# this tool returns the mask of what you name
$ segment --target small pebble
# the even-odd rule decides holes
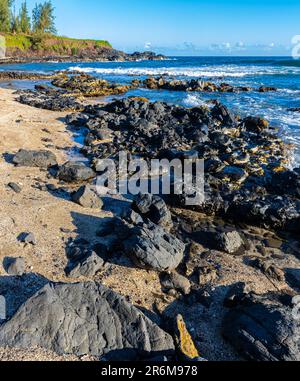
[[[23,190],[22,189],[17,183],[11,182],[8,185],[8,187],[12,189],[15,193],[19,193]]]
[[[29,244],[36,245],[37,243],[36,239],[33,233],[23,233],[19,236],[19,240],[24,243]]]

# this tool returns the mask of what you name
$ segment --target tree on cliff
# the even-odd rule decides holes
[[[21,8],[19,14],[19,27],[21,32],[24,33],[30,33],[31,29],[31,22],[30,17],[29,15],[26,1],[24,1],[21,6]]]
[[[20,24],[20,20],[18,15],[16,15],[16,12],[14,7],[14,11],[11,13],[10,20],[10,31],[14,33],[18,33],[21,32]]]
[[[9,32],[11,28],[11,17],[12,19],[11,9],[13,1],[14,0],[0,0],[0,31],[5,32]]]
[[[38,33],[44,34],[45,33],[55,34],[56,32],[55,23],[54,8],[51,1],[46,1],[45,3],[41,4],[36,4],[36,5],[33,10],[32,16],[32,20],[33,32]]]

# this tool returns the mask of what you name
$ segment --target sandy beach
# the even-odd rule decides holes
[[[57,156],[60,165],[68,160],[68,151],[77,144],[72,140],[72,134],[63,122],[66,113],[49,111],[22,105],[16,101],[12,90],[0,89],[0,108],[5,111],[0,120],[0,151],[1,157],[0,166],[1,170],[0,235],[0,263],[6,257],[25,257],[26,263],[26,270],[28,274],[34,273],[55,282],[70,282],[63,273],[67,264],[66,251],[67,242],[71,239],[81,237],[90,242],[94,241],[102,219],[114,216],[110,211],[104,211],[96,212],[90,209],[86,209],[66,199],[56,197],[42,188],[47,184],[58,185],[58,181],[48,176],[48,172],[35,168],[14,167],[10,162],[10,155],[16,153],[20,148],[29,149],[48,149]],[[155,291],[162,300],[165,296],[160,292],[159,276],[153,272],[148,273],[138,269],[128,267],[129,260],[124,257],[124,266],[111,265],[107,274],[99,274],[98,280],[126,296],[134,303],[149,308],[156,299]],[[43,351],[39,352],[6,350],[0,352],[0,359],[7,360],[31,360],[59,359],[57,355],[50,356]],[[33,232],[37,241],[37,246],[28,245],[18,242],[17,237],[23,232]],[[6,186],[11,182],[15,182],[22,187],[22,192],[18,194]],[[40,281],[28,275],[29,286],[35,287]],[[1,277],[0,289],[5,289],[5,283]],[[5,272],[1,265],[0,275],[4,276]],[[15,288],[13,292],[21,292]],[[74,356],[69,359],[74,361]]]

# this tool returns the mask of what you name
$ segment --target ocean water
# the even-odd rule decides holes
[[[293,166],[300,166],[300,112],[289,112],[287,108],[300,107],[300,60],[295,60],[290,57],[173,57],[168,60],[162,61],[116,62],[76,63],[39,63],[6,65],[0,66],[0,70],[22,70],[48,73],[57,70],[76,70],[118,83],[128,83],[135,78],[143,79],[150,75],[167,75],[171,78],[180,79],[200,78],[218,83],[225,82],[237,86],[245,85],[257,88],[261,86],[274,86],[278,88],[278,92],[260,93],[254,91],[236,94],[232,93],[172,92],[164,90],[154,91],[156,90],[139,89],[128,92],[125,96],[142,96],[154,101],[158,100],[190,107],[202,104],[208,100],[217,99],[237,113],[243,116],[251,115],[262,116],[269,120],[273,126],[278,127],[280,134],[286,142],[295,144],[296,148],[293,158]],[[17,87],[29,87],[33,84],[17,82]],[[5,86],[13,85],[6,82]]]

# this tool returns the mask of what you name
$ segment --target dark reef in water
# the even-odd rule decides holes
[[[136,79],[132,81],[132,87],[144,87],[148,89],[156,90],[158,89],[162,90],[177,91],[187,91],[210,92],[237,93],[242,92],[257,91],[262,93],[278,90],[274,87],[268,87],[262,86],[257,89],[252,88],[248,86],[233,86],[226,83],[222,83],[218,85],[214,83],[201,80],[191,79],[193,80],[169,80],[163,77],[150,77],[143,81]]]

